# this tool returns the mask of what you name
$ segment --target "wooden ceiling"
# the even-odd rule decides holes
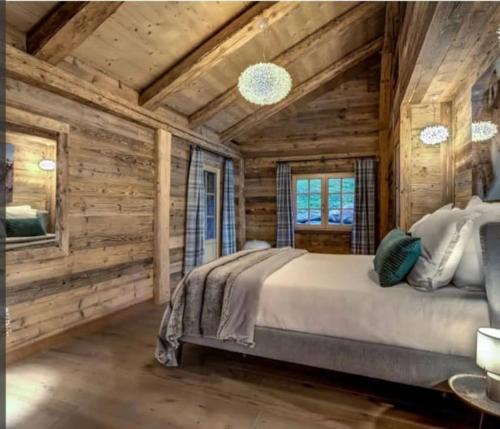
[[[106,2],[7,2],[7,24],[16,37],[11,36],[11,43],[37,57],[67,70],[70,61],[72,70],[82,76],[92,75],[92,83],[109,85],[108,78],[118,82],[114,91],[131,101],[151,110],[175,111],[192,129],[204,125],[220,134],[222,141],[239,140],[244,135],[257,130],[270,118],[371,56],[379,54],[384,29],[385,3],[333,2],[116,2]],[[269,59],[287,67],[293,78],[293,89],[288,99],[276,106],[260,108],[245,101],[235,89],[239,75],[249,64]],[[267,28],[261,29],[262,22],[267,22]]]

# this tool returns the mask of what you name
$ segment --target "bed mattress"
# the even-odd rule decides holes
[[[474,357],[476,346],[476,332],[478,327],[489,326],[488,305],[484,293],[467,291],[450,286],[430,293],[416,290],[404,283],[388,288],[378,286],[373,268],[373,256],[341,255],[330,255],[309,253],[292,261],[267,278],[262,288],[256,326],[330,336],[468,357]]]

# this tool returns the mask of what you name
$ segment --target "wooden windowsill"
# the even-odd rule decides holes
[[[298,233],[349,233],[353,230],[351,226],[334,226],[330,227],[318,226],[309,226],[311,227],[303,226],[295,227],[295,232]]]

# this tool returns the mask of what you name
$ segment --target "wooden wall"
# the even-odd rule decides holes
[[[182,277],[183,267],[184,243],[186,208],[186,201],[190,155],[190,149],[191,145],[186,141],[174,136],[172,147],[171,193],[170,224],[170,260],[171,266],[170,271],[171,279],[170,285],[173,289]],[[206,151],[204,153],[205,164],[220,169],[220,194],[222,197],[224,172],[224,158]],[[235,187],[235,205],[238,206],[239,200],[237,196],[240,184],[239,175],[240,166],[236,159],[234,163]],[[238,210],[236,210],[236,224],[238,225],[240,219]]]
[[[274,244],[276,239],[276,185],[275,170],[277,160],[289,160],[294,174],[305,174],[347,172],[354,172],[354,158],[358,155],[378,156],[379,62],[369,61],[361,67],[347,73],[325,87],[304,102],[293,106],[267,122],[267,126],[245,139],[241,149],[245,155],[245,182],[246,236],[247,240],[264,240]],[[334,231],[320,232],[296,232],[296,247],[322,253],[350,253],[350,232]]]
[[[12,331],[7,340],[9,349],[30,343],[152,297],[153,276],[154,131],[136,124],[18,81],[6,79],[7,105],[55,119],[70,125],[69,144],[69,255],[62,257],[52,257],[50,252],[12,251],[7,252],[7,304],[10,311]]]
[[[11,206],[24,205],[31,205],[32,208],[50,211],[55,201],[55,183],[56,175],[55,171],[44,171],[40,169],[38,165],[40,160],[46,158],[51,159],[55,159],[55,153],[56,141],[50,139],[18,132],[10,131],[6,133],[6,143],[14,145],[14,167],[13,200],[7,205]]]
[[[453,169],[451,158],[453,142],[451,138],[445,143],[437,145],[425,145],[420,140],[420,132],[424,127],[438,123],[451,128],[451,103],[441,103],[439,104],[421,104],[408,106],[402,117],[402,127],[401,140],[405,143],[402,147],[402,159],[401,170],[405,173],[400,195],[401,201],[401,223],[404,228],[408,228],[426,214],[431,212],[452,201],[453,195]]]

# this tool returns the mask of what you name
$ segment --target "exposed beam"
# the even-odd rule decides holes
[[[105,1],[75,2],[62,2],[30,31],[27,36],[27,52],[54,65],[61,61],[79,46],[103,23],[118,9],[123,2],[115,1]]]
[[[390,182],[391,166],[393,159],[393,148],[391,145],[392,141],[389,137],[390,133],[391,118],[393,95],[391,79],[393,75],[394,62],[396,51],[397,33],[399,25],[399,2],[389,2],[386,7],[384,38],[382,51],[380,81],[379,122],[379,146],[380,162],[379,169],[380,173],[379,186],[379,239],[381,239],[388,233],[391,226],[389,222],[390,208]]]
[[[156,169],[155,173],[156,183],[155,214],[154,227],[154,279],[153,288],[154,300],[156,304],[162,304],[169,301],[170,297],[170,259],[169,255],[170,227],[170,202],[171,168],[171,155],[172,135],[163,129],[157,129],[156,134],[155,150],[156,156]]]
[[[299,6],[300,2],[277,2],[273,3],[263,2],[258,2],[223,28],[216,34],[196,49],[182,61],[167,71],[154,82],[143,90],[140,96],[140,104],[144,107],[153,110],[159,107],[166,97],[185,88],[187,84],[195,79],[206,71],[212,68],[226,57],[232,54],[263,31],[258,25],[265,20],[269,26],[280,20],[292,10]]]
[[[109,112],[132,121],[151,128],[163,128],[174,135],[208,149],[217,150],[230,156],[240,157],[240,152],[236,145],[220,144],[219,140],[209,135],[202,135],[178,124],[176,120],[168,117],[164,114],[149,111],[131,103],[126,100],[56,67],[38,59],[9,45],[5,45],[6,57],[6,67],[5,72],[6,76],[50,91],[92,106],[98,109]]]
[[[350,27],[353,23],[362,18],[370,16],[383,8],[383,4],[378,2],[365,2],[350,9],[346,12],[330,21],[319,29],[284,52],[275,57],[272,61],[277,64],[285,67],[292,63],[306,53],[310,53],[326,42],[330,42],[335,35],[340,33]],[[235,101],[240,94],[236,85],[194,113],[189,118],[189,124],[190,128],[195,128],[204,123]]]
[[[380,37],[361,47],[351,52],[307,80],[295,87],[285,99],[278,103],[270,106],[262,107],[228,129],[221,134],[221,142],[227,142],[241,135],[253,127],[284,109],[293,103],[315,90],[328,81],[335,78],[357,64],[378,52],[381,48],[383,39],[384,38]]]

